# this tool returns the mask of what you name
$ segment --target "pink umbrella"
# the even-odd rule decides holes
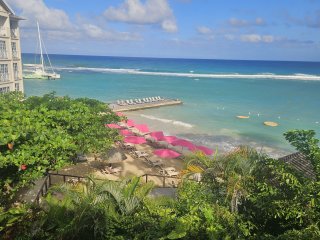
[[[195,145],[191,142],[187,140],[182,139],[178,139],[174,141],[171,144],[174,146],[178,146],[185,147],[192,151],[195,149]]]
[[[129,119],[128,119],[126,123],[127,123],[127,126],[132,127],[136,126],[135,125],[133,120]]]
[[[158,141],[159,141],[163,140],[164,136],[163,132],[162,131],[159,131],[155,132],[151,132],[150,135],[152,137]]]
[[[143,124],[138,124],[134,126],[136,129],[143,133],[147,133],[150,132],[150,131],[147,125]]]
[[[129,130],[120,130],[120,134],[123,136],[133,136],[134,134]]]
[[[113,129],[121,129],[122,127],[116,124],[112,124],[114,123],[110,124],[105,124],[105,126],[110,128]]]
[[[164,136],[162,140],[167,142],[171,144],[173,142],[178,139],[177,137],[173,136]]]
[[[122,116],[126,116],[121,112],[116,112],[116,115],[120,117]]]
[[[194,146],[197,148],[194,150],[198,150],[202,152],[207,155],[211,155],[215,152],[213,150],[207,147],[203,146]]]
[[[180,156],[181,156],[181,154],[176,152],[172,150],[166,149],[158,149],[153,152],[153,153],[158,156],[162,158],[166,158],[170,159],[172,158],[176,158]]]
[[[127,136],[129,137],[125,137],[124,142],[127,143],[138,144],[142,144],[146,143],[146,142],[145,138],[141,137],[133,136]]]

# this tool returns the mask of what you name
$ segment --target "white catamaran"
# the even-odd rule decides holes
[[[37,22],[38,33],[38,37],[40,52],[40,64],[24,64],[25,69],[24,70],[27,74],[26,73],[23,77],[26,79],[59,79],[61,78],[60,74],[57,74],[54,70],[51,63],[50,59],[46,51],[46,49],[42,40],[40,33],[39,23]],[[43,50],[42,48],[43,46],[46,53],[47,59],[48,57],[49,68],[45,66],[45,63],[43,55]]]

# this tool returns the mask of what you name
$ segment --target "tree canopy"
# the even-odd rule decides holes
[[[41,97],[31,97],[24,99],[22,95],[18,93],[0,94],[0,177],[1,175],[0,184],[1,194],[0,201],[4,201],[13,197],[17,190],[29,184],[34,180],[42,176],[46,171],[59,169],[65,165],[70,164],[78,153],[98,152],[109,148],[113,142],[119,138],[117,132],[104,127],[105,123],[115,122],[119,121],[119,117],[114,114],[105,104],[96,100],[83,98],[77,99],[72,99],[68,97],[58,97],[53,93],[47,94]]]

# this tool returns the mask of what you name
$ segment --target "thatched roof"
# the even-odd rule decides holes
[[[299,152],[298,152],[279,158],[279,160],[280,160],[291,165],[293,168],[300,172],[306,177],[314,180],[316,179],[316,175],[314,171],[313,167],[310,161],[310,160],[307,159],[306,156]]]

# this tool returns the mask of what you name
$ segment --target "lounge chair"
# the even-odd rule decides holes
[[[140,158],[144,157],[148,157],[150,155],[148,153],[141,151],[134,151],[136,157]]]
[[[181,174],[177,171],[176,170],[176,169],[172,167],[167,167],[169,168],[165,168],[160,170],[160,174],[163,175],[173,177],[179,176],[177,175]]]
[[[129,100],[125,100],[126,103],[130,105],[131,104]]]
[[[164,165],[162,161],[159,159],[154,159],[145,157],[146,162],[151,166],[154,167],[162,167]]]
[[[124,149],[129,150],[135,149],[135,148],[134,144],[130,143],[123,143]]]
[[[111,167],[107,167],[103,169],[101,169],[101,173],[106,174],[116,174],[121,172],[122,171],[123,171],[121,167],[117,167],[115,168]]]

